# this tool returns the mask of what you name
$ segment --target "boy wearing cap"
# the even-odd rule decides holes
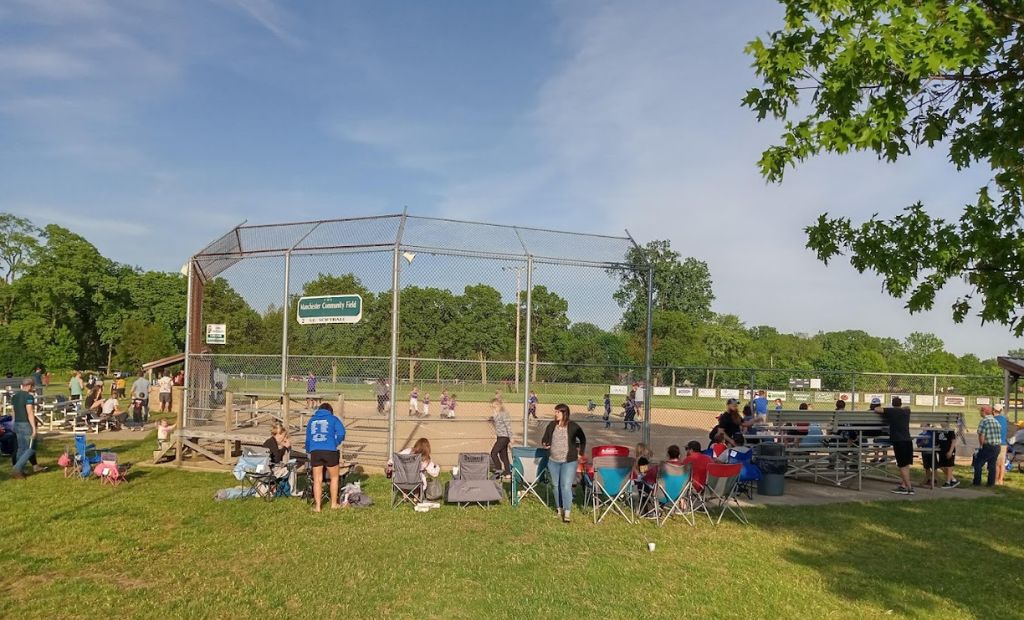
[[[1004,485],[1005,468],[1008,445],[1009,426],[1007,417],[1003,413],[1004,406],[1000,403],[994,406],[994,418],[1000,427],[1001,438],[998,455],[996,461],[996,485]]]

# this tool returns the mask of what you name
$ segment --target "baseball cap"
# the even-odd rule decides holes
[[[869,403],[873,406],[880,405],[882,400],[878,397],[873,397]]]
[[[739,401],[735,398],[731,398],[727,400],[726,404],[729,405],[738,405]]]

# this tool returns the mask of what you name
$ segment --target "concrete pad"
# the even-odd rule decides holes
[[[953,489],[940,489],[915,488],[915,495],[898,495],[890,492],[895,487],[895,483],[872,480],[865,480],[861,491],[817,483],[787,479],[785,483],[785,494],[781,496],[767,496],[755,495],[753,502],[741,497],[741,504],[745,507],[770,505],[775,506],[804,506],[856,502],[891,501],[923,501],[943,499],[953,499],[970,500],[986,497],[995,496],[994,492],[984,487],[972,487],[970,483],[961,480],[961,486]]]

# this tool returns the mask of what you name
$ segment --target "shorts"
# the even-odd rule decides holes
[[[909,466],[912,464],[914,451],[912,441],[895,441],[891,443],[896,460],[897,466],[901,468]]]
[[[171,393],[167,392],[160,392],[159,395],[159,399],[162,404],[171,404]]]
[[[337,467],[340,462],[340,456],[338,451],[320,450],[313,450],[309,456],[309,462],[311,466],[316,467],[320,466],[327,467]]]
[[[952,457],[947,459],[945,450],[941,448],[935,454],[935,459],[937,462],[937,466],[941,468],[948,467],[953,467],[955,464],[955,450]],[[932,469],[933,457],[932,452],[928,451],[923,451],[921,455],[923,466],[927,469]]]
[[[70,397],[70,401],[75,402],[79,401],[83,398],[81,394],[72,394]]]
[[[1005,466],[1008,447],[1007,445],[1001,445],[997,457],[997,467],[1004,468]]]

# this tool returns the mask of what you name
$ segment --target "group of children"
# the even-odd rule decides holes
[[[419,387],[413,387],[409,394],[409,404],[408,415],[411,417],[429,417],[431,398],[429,393],[424,393],[422,400],[422,411],[420,407]],[[457,395],[453,393],[449,395],[447,390],[442,390],[440,405],[441,407],[440,417],[443,419],[454,419],[457,405]]]
[[[712,457],[701,451],[700,443],[696,441],[690,441],[685,446],[685,456],[678,445],[669,445],[666,451],[666,463],[683,466],[689,465],[691,470],[692,483],[696,491],[701,491],[706,483],[708,465],[714,461]],[[653,452],[646,443],[638,443],[635,448],[635,460],[634,479],[638,488],[641,492],[648,491],[655,488],[658,474],[658,465],[652,462]]]

